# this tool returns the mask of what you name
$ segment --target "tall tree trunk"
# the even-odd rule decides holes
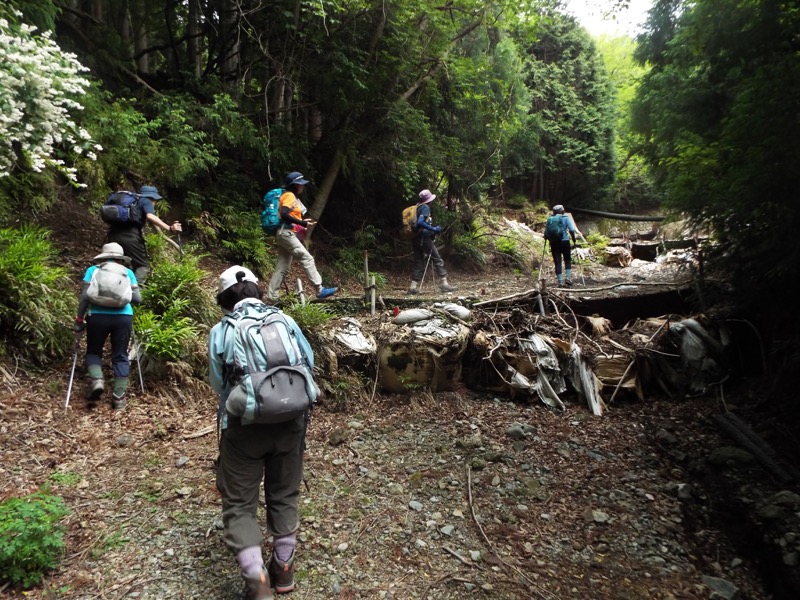
[[[199,34],[200,34],[199,19],[200,15],[199,0],[189,0],[187,31],[188,36],[187,45],[187,65],[196,78],[200,78],[202,74],[201,55],[201,48]]]
[[[313,219],[318,220],[324,212],[329,199],[332,188],[343,164],[345,155],[340,149],[336,150],[320,183],[317,190],[313,205],[309,210],[309,214]],[[313,231],[313,227],[309,233],[309,239]]]
[[[223,45],[220,60],[220,73],[222,80],[229,83],[237,80],[239,74],[240,44],[239,38],[240,32],[238,31],[239,15],[238,5],[236,0],[227,0],[223,3],[220,16],[221,36]]]

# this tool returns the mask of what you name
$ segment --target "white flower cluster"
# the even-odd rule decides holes
[[[24,24],[13,24],[0,17],[0,177],[8,176],[16,160],[13,144],[18,143],[35,171],[41,171],[47,166],[52,166],[66,175],[72,182],[76,184],[76,171],[54,156],[57,147],[83,155],[94,161],[96,152],[103,148],[92,142],[90,134],[74,123],[70,114],[83,108],[77,100],[89,86],[89,81],[79,74],[87,69],[79,63],[75,55],[62,51],[50,37],[49,33],[37,34],[35,28]]]

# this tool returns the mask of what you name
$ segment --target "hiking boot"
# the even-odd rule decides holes
[[[410,285],[407,291],[408,296],[409,295],[415,295],[419,293],[419,283],[415,281],[411,281]]]
[[[112,396],[112,406],[114,410],[121,410],[125,408],[127,404],[127,399],[126,394],[119,395],[115,392]]]
[[[456,290],[456,288],[448,283],[448,282],[447,278],[443,278],[441,281],[440,286],[440,290],[443,292],[452,292]]]
[[[273,552],[272,558],[269,564],[269,572],[274,584],[276,593],[287,593],[295,590],[294,573],[294,551],[287,562],[280,561]]]
[[[243,575],[246,586],[246,591],[245,596],[247,600],[273,600],[274,597],[272,593],[269,575],[263,568],[259,573],[247,575]]]
[[[338,291],[338,287],[327,288],[321,287],[317,295],[317,299],[324,299],[329,297],[333,295]]]
[[[93,378],[90,381],[90,385],[87,394],[87,400],[90,402],[95,402],[103,395],[104,389],[104,383],[103,379]]]
[[[573,284],[571,279],[566,279],[564,285],[567,287],[571,287]]]

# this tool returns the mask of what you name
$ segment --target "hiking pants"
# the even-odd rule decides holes
[[[270,280],[267,292],[268,299],[277,299],[279,290],[290,268],[294,257],[299,260],[308,278],[314,287],[314,295],[322,284],[322,279],[316,268],[314,259],[306,248],[300,241],[292,229],[282,227],[275,235],[278,255],[275,272]]]
[[[105,341],[110,335],[111,347],[111,356],[112,366],[115,378],[127,378],[129,374],[129,366],[128,347],[132,331],[132,323],[133,319],[132,315],[114,314],[92,314],[87,318],[86,331],[86,342],[87,348],[85,358],[86,365],[102,365],[102,358]]]
[[[134,225],[126,228],[120,228],[112,227],[109,231],[106,237],[106,242],[117,242],[123,249],[125,256],[130,257],[132,262],[131,267],[139,285],[142,286],[145,282],[150,269],[149,257],[147,252],[142,230]]]
[[[259,504],[259,490],[262,480],[265,494],[268,534],[275,536],[284,536],[295,532],[299,528],[298,509],[299,490],[302,479],[305,430],[305,416],[284,423],[239,425],[230,423],[222,433],[220,444],[220,457],[217,472],[217,486],[222,496],[222,514],[225,544],[236,554],[243,549],[262,545],[262,535],[257,516]]]
[[[562,256],[565,270],[571,270],[571,247],[569,239],[561,240],[560,244],[555,244],[551,243],[551,251],[555,267],[555,272],[557,277],[562,274]]]
[[[448,274],[444,264],[435,245],[435,236],[431,236],[420,234],[412,240],[413,257],[412,280],[418,283],[422,281],[429,259],[437,276],[441,279],[446,278]]]

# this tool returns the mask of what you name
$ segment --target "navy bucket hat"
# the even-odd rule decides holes
[[[138,195],[144,197],[148,197],[154,200],[159,200],[163,198],[158,192],[157,188],[153,186],[141,186],[138,192]]]

